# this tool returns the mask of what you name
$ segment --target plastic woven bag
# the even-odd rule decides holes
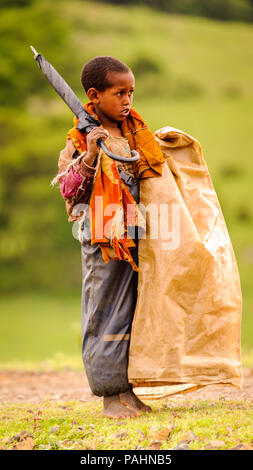
[[[139,267],[138,298],[132,328],[129,355],[128,376],[134,387],[164,387],[162,395],[170,394],[168,386],[182,385],[182,390],[193,387],[220,383],[242,387],[241,349],[241,320],[242,300],[239,274],[232,246],[217,196],[204,160],[201,146],[196,139],[177,129],[166,127],[155,132],[155,136],[166,158],[163,168],[162,176],[158,178],[147,178],[140,181],[140,202],[146,208],[147,238],[139,240]],[[158,231],[154,223],[154,219],[158,224]]]

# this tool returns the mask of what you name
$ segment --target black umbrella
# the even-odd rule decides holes
[[[85,110],[82,104],[76,95],[67,83],[49,62],[31,46],[30,46],[35,55],[34,57],[38,64],[38,65],[42,72],[56,91],[65,102],[79,120],[77,127],[78,130],[82,132],[88,133],[95,127],[100,126],[99,122]],[[131,163],[137,161],[140,157],[138,153],[134,150],[131,151],[132,157],[131,159],[116,155],[109,150],[104,141],[100,138],[97,142],[98,144],[108,156],[118,161]]]

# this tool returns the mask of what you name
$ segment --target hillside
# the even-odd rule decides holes
[[[22,7],[2,7],[0,19],[2,57],[1,62],[1,147],[0,168],[1,180],[0,225],[1,243],[0,254],[2,267],[0,277],[2,293],[32,289],[58,293],[63,289],[79,293],[80,277],[79,243],[73,238],[59,191],[50,187],[50,182],[56,173],[59,150],[64,147],[66,132],[72,125],[72,115],[41,74],[29,48],[30,43],[51,62],[71,85],[82,101],[86,101],[79,79],[82,64],[95,55],[113,55],[128,63],[136,74],[136,89],[134,106],[145,118],[152,130],[168,125],[180,128],[196,137],[202,145],[207,163],[224,212],[240,268],[247,312],[252,306],[252,281],[250,275],[253,259],[253,250],[251,236],[253,209],[250,203],[252,180],[252,132],[251,127],[253,95],[252,83],[253,79],[253,30],[250,24],[217,21],[203,18],[167,14],[142,7],[127,8],[94,2],[58,0],[54,2],[35,0]]]

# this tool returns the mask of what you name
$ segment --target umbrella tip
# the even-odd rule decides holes
[[[36,59],[39,54],[31,44],[30,47],[34,54],[34,58]]]

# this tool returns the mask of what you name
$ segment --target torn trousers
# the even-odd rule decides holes
[[[99,244],[90,245],[90,240],[81,242],[82,270],[82,357],[88,381],[92,392],[98,396],[108,396],[125,392],[132,388],[128,381],[128,354],[132,321],[135,309],[137,297],[138,273],[134,271],[127,261],[111,260],[107,263],[104,262]],[[120,176],[138,204],[139,201],[139,182],[120,169]],[[138,265],[138,240],[135,236],[136,248],[130,250],[136,264]]]

